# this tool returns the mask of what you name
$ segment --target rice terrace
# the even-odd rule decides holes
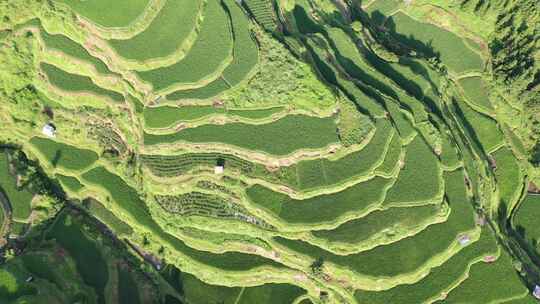
[[[540,304],[540,2],[533,0],[0,0],[0,304],[447,304]]]

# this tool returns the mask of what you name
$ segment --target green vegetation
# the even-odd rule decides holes
[[[162,90],[176,84],[189,84],[196,83],[213,74],[226,59],[230,54],[233,44],[232,32],[230,26],[230,20],[225,10],[220,1],[209,1],[206,6],[204,19],[202,22],[200,31],[194,45],[183,59],[172,65],[147,71],[137,72],[138,76],[143,80],[151,84],[156,91]],[[179,22],[184,23],[183,19],[178,17],[174,10],[168,10],[172,17]],[[186,0],[177,2],[193,3],[197,1]],[[177,28],[172,27],[173,33],[176,35]],[[160,44],[155,44],[156,48],[161,48]],[[178,10],[182,11],[185,9],[180,6]],[[147,55],[154,56],[153,52]],[[146,50],[147,40],[144,45]],[[202,61],[205,65],[200,65]],[[165,26],[172,26],[168,24]]]
[[[123,27],[127,26],[137,18],[144,10],[149,2],[149,0],[142,0],[126,1],[118,1],[111,5],[110,1],[103,0],[93,1],[89,3],[85,1],[73,0],[55,0],[56,2],[66,4],[75,12],[95,23],[105,27]]]
[[[538,281],[539,263],[538,195],[540,183],[539,38],[540,10],[535,0],[416,0],[327,1],[323,0],[141,0],[108,2],[101,0],[6,0],[0,2],[0,149],[1,234],[0,239],[0,302],[15,303],[285,304],[388,303],[532,303],[531,289]],[[58,139],[39,135],[43,125],[52,123],[58,130]],[[50,57],[52,53],[65,57],[67,64]]]
[[[361,143],[365,138],[373,126],[368,118],[357,111],[354,104],[347,100],[340,100],[340,107],[338,123],[338,128],[340,140],[344,146],[349,146]]]
[[[518,209],[513,219],[513,225],[522,238],[534,246],[540,238],[540,230],[537,224],[536,224],[540,210],[540,195],[528,194],[519,205]]]
[[[376,177],[368,181],[357,184],[337,193],[316,196],[312,198],[301,200],[292,199],[287,195],[275,192],[260,185],[255,185],[247,189],[247,194],[250,200],[253,205],[266,211],[285,222],[295,224],[315,224],[323,222],[332,222],[350,213],[360,213],[379,203],[386,189],[392,180]]]
[[[144,140],[145,145],[152,145],[170,143],[181,141],[196,143],[222,143],[246,149],[261,151],[271,154],[278,155],[284,155],[292,153],[300,149],[314,149],[323,148],[338,141],[333,117],[319,118],[302,115],[290,115],[274,122],[263,124],[253,125],[249,125],[242,123],[231,123],[224,125],[205,125],[193,128],[186,129],[173,134],[157,135],[145,133]],[[285,131],[288,135],[287,138],[283,138],[283,141],[276,142],[272,139],[282,137]]]
[[[247,5],[249,10],[256,20],[265,30],[269,31],[273,31],[277,27],[276,18],[273,11],[273,7],[272,2],[264,0],[247,0],[243,2]]]
[[[280,237],[274,238],[276,242],[294,251],[315,259],[320,258],[351,270],[357,273],[377,277],[395,276],[415,271],[432,257],[443,252],[456,241],[459,234],[474,228],[474,222],[472,206],[467,198],[462,170],[449,173],[445,176],[448,202],[452,209],[446,222],[430,226],[418,234],[390,244],[376,247],[370,250],[345,256],[335,255],[323,249],[298,240],[290,240]],[[304,214],[317,214],[315,210]],[[289,206],[285,215],[291,212]],[[325,208],[318,208],[327,212]]]
[[[28,218],[31,212],[31,204],[34,194],[25,187],[19,187],[16,180],[15,176],[12,175],[10,171],[10,165],[8,157],[5,151],[0,150],[0,189],[7,197],[12,208],[13,218],[24,221]]]
[[[139,290],[135,280],[134,279],[132,274],[126,269],[122,267],[119,267],[118,271],[119,279],[118,277],[119,282],[118,286],[119,298],[120,303],[131,303],[136,304],[141,303],[139,294]]]
[[[269,304],[274,303],[291,303],[306,292],[303,289],[294,285],[286,284],[266,284],[261,286],[245,288],[241,296],[236,303],[240,304],[261,303]]]
[[[387,19],[385,24],[401,42],[412,47],[428,56],[438,55],[442,61],[453,71],[457,73],[473,70],[483,70],[483,62],[481,57],[467,46],[461,38],[455,34],[433,25],[419,22],[402,12],[399,12]]]
[[[355,293],[355,298],[360,302],[364,301],[375,304],[382,303],[389,303],[394,301],[405,304],[413,304],[426,302],[431,298],[439,295],[450,287],[462,276],[467,273],[469,265],[473,263],[477,260],[487,255],[496,253],[496,243],[494,238],[490,231],[486,229],[482,233],[480,240],[477,241],[461,250],[460,252],[454,255],[441,266],[435,268],[430,271],[429,275],[418,282],[410,285],[403,284],[388,290],[378,292],[358,290]]]
[[[397,166],[401,156],[403,150],[404,150],[400,136],[396,134],[394,134],[388,148],[384,161],[381,165],[377,167],[376,172],[380,174],[390,174]]]
[[[98,201],[91,199],[86,199],[82,205],[88,212],[90,214],[98,219],[109,227],[113,232],[119,236],[129,236],[134,230],[127,224],[114,215],[111,211]]]
[[[61,34],[54,35],[47,33],[42,27],[40,33],[45,45],[48,49],[56,50],[61,52],[76,59],[93,65],[98,73],[103,74],[111,74],[111,72],[105,63],[101,60],[93,56],[82,46],[68,37]]]
[[[46,138],[38,137],[33,137],[30,142],[45,158],[53,167],[58,167],[73,170],[81,170],[86,168],[93,164],[98,158],[97,153],[92,150],[82,149]]]
[[[94,93],[101,97],[106,97],[116,102],[122,102],[124,99],[123,95],[117,92],[101,88],[92,81],[90,77],[69,73],[53,65],[46,63],[41,63],[40,66],[44,73],[46,74],[49,81],[52,85],[57,87],[62,90],[74,93],[87,93],[91,94]]]
[[[294,107],[307,109],[311,110],[315,108],[327,108],[333,106],[336,99],[331,92],[317,77],[312,71],[310,66],[294,57],[288,49],[269,35],[256,30],[256,37],[259,43],[259,57],[258,72],[244,84],[235,89],[228,92],[223,98],[227,104],[237,107],[263,107],[271,105],[290,105]],[[282,71],[289,71],[287,74]]]
[[[186,106],[182,107],[161,106],[157,107],[147,107],[143,110],[146,126],[149,128],[165,128],[173,126],[176,123],[183,121],[191,121],[203,118],[212,114],[225,113],[224,109],[217,108],[210,106]]]
[[[422,136],[416,136],[414,140],[407,147],[406,155],[404,163],[404,167],[400,170],[397,181],[389,191],[385,200],[385,205],[392,205],[409,204],[417,202],[421,203],[432,199],[440,192],[441,176],[441,170],[437,158]]]
[[[224,80],[232,87],[234,87],[246,78],[250,72],[254,69],[258,62],[258,47],[251,35],[249,20],[242,9],[240,7],[234,0],[228,0],[228,6],[233,29],[234,37],[233,62],[224,70],[223,75]]]
[[[76,177],[63,175],[61,174],[57,174],[56,176],[59,180],[61,184],[67,188],[69,190],[74,192],[78,192],[79,191],[84,187]]]
[[[167,0],[157,15],[148,26],[141,32],[127,40],[110,40],[109,43],[114,50],[121,56],[129,59],[141,61],[168,56],[176,51],[188,37],[196,23],[202,0]],[[205,18],[212,18],[211,10],[207,9],[210,11],[205,14]]]
[[[377,210],[365,216],[345,223],[332,230],[318,230],[312,232],[315,237],[323,239],[330,242],[357,244],[383,232],[388,233],[390,229],[394,229],[400,232],[405,231],[410,227],[414,227],[426,219],[433,218],[441,213],[441,205],[428,205],[426,206],[400,208],[392,208],[384,210]],[[361,230],[363,233],[356,233]]]
[[[181,273],[181,284],[180,288],[184,291],[186,300],[194,304],[199,304],[217,302],[221,302],[225,304],[234,304],[241,291],[241,288],[235,287],[229,287],[213,285],[208,284],[198,279],[194,276],[186,273]]]
[[[46,238],[54,239],[66,249],[74,259],[76,264],[77,270],[81,275],[84,282],[96,289],[100,303],[104,303],[104,295],[105,289],[108,279],[108,269],[104,258],[101,254],[97,244],[85,235],[83,228],[79,222],[74,219],[67,213],[63,213],[56,221],[54,225],[48,233]]]
[[[459,83],[463,90],[465,94],[465,96],[470,102],[484,110],[489,111],[493,111],[493,106],[490,101],[488,95],[488,91],[489,89],[486,84],[481,77],[475,77],[468,77],[459,79]]]
[[[484,114],[478,112],[473,109],[463,101],[459,100],[455,100],[454,105],[458,116],[463,120],[464,128],[473,135],[473,140],[478,141],[486,152],[492,151],[496,147],[501,144],[503,137],[502,133],[499,129],[495,120]]]
[[[265,118],[282,111],[283,107],[277,107],[266,109],[244,110],[228,110],[211,106],[184,106],[180,107],[164,106],[157,107],[146,107],[144,110],[144,115],[146,126],[149,128],[163,128],[172,127],[175,123],[192,121],[204,118],[214,114],[224,114],[251,119],[260,119]]]
[[[451,291],[445,301],[451,303],[459,303],[468,302],[479,303],[506,300],[526,294],[528,291],[526,287],[522,285],[517,273],[513,268],[507,266],[511,264],[511,260],[506,252],[502,252],[500,257],[493,263],[478,263],[473,265],[469,272],[469,278],[466,280],[455,289]]]
[[[521,191],[521,175],[519,166],[511,150],[506,147],[501,147],[500,149],[493,153],[493,157],[495,164],[497,167],[494,172],[499,188],[499,194],[501,201],[500,203],[504,206],[508,207],[512,207],[517,194]]]

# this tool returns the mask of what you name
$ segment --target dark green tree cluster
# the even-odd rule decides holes
[[[461,0],[461,8],[468,11],[472,11],[480,15],[485,15],[486,13],[495,11],[507,7],[513,0]]]
[[[531,161],[536,164],[540,164],[540,63],[537,58],[540,53],[540,6],[537,0],[520,0],[507,5],[498,15],[495,30],[490,45],[492,57],[492,66],[494,77],[498,87],[502,89],[505,98],[521,102],[524,108],[524,116],[530,137],[525,140],[533,143],[531,153]]]

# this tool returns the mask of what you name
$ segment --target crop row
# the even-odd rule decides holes
[[[142,155],[141,158],[144,164],[151,170],[154,175],[162,177],[172,177],[190,173],[194,170],[204,168],[208,170],[221,163],[225,168],[225,172],[231,171],[248,177],[262,179],[275,183],[282,184],[294,189],[303,190],[309,190],[326,186],[335,185],[369,173],[379,164],[385,156],[385,150],[388,145],[388,152],[389,160],[384,162],[382,170],[387,173],[395,167],[401,152],[401,144],[399,136],[394,133],[390,123],[386,120],[381,119],[376,123],[377,128],[376,133],[367,146],[360,150],[353,152],[334,160],[323,158],[304,160],[289,166],[271,169],[259,164],[253,163],[232,155],[216,153],[191,153],[167,156],[155,155]]]
[[[165,195],[155,195],[156,200],[161,207],[168,212],[184,216],[198,216],[228,219],[233,219],[247,222],[265,229],[273,229],[273,227],[261,219],[254,216],[245,208],[229,200],[223,198],[219,196],[200,192],[191,192],[180,195],[173,196]]]
[[[273,31],[276,29],[277,25],[275,18],[271,1],[267,0],[245,0],[244,2],[255,19],[265,30],[269,31]]]
[[[267,266],[282,267],[282,265],[269,259],[256,255],[234,252],[227,252],[220,254],[215,254],[210,252],[197,250],[188,246],[181,240],[167,233],[154,221],[145,203],[139,196],[138,192],[130,186],[119,176],[109,171],[103,167],[97,167],[83,174],[82,177],[84,181],[98,186],[107,191],[122,213],[127,214],[126,220],[140,228],[143,227],[154,236],[162,241],[163,245],[183,254],[200,263],[226,271],[247,271],[262,266]]]
[[[238,195],[227,187],[222,185],[217,184],[213,182],[205,180],[201,180],[197,182],[196,186],[202,189],[209,190],[213,190],[218,191],[222,193],[237,199],[239,199]]]
[[[121,155],[125,154],[127,152],[128,148],[126,144],[122,138],[112,127],[105,124],[95,123],[89,123],[87,129],[88,135],[98,141],[103,148],[108,151],[113,150],[117,152]]]

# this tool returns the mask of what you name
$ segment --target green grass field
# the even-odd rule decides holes
[[[401,12],[398,12],[386,21],[385,26],[391,29],[396,37],[403,43],[412,47],[428,55],[440,54],[441,60],[453,71],[457,73],[473,70],[482,70],[484,65],[481,57],[467,46],[461,38],[455,34],[433,25],[420,22]],[[459,53],[459,56],[454,55]]]
[[[76,264],[77,270],[81,275],[85,283],[95,288],[98,298],[98,303],[105,303],[105,289],[109,276],[107,265],[105,259],[100,251],[98,244],[84,234],[84,229],[79,222],[67,213],[63,213],[57,220],[54,226],[48,231],[46,238],[55,239],[61,246],[67,250],[74,259]]]
[[[333,242],[357,244],[385,231],[396,229],[398,232],[406,231],[411,227],[415,227],[427,219],[433,218],[441,213],[441,207],[438,205],[427,205],[427,206],[392,208],[384,210],[377,210],[365,216],[345,223],[332,230],[318,230],[312,232],[315,237],[323,239],[329,242]],[[358,233],[360,231],[363,233]]]
[[[503,134],[499,129],[495,120],[488,116],[478,112],[473,109],[462,100],[457,100],[454,105],[459,118],[464,119],[464,128],[471,133],[472,139],[478,141],[486,152],[488,152],[492,150],[503,141]]]
[[[441,266],[437,267],[430,271],[429,275],[416,283],[412,284],[402,284],[388,290],[376,292],[372,291],[356,290],[355,297],[359,303],[363,302],[375,304],[397,303],[410,304],[425,303],[432,297],[436,297],[446,290],[462,276],[466,274],[469,264],[480,258],[489,254],[495,254],[497,246],[493,234],[488,230],[484,230],[479,240],[468,246],[453,256]]]
[[[332,160],[325,158],[313,160],[306,160],[299,162],[296,166],[301,189],[305,190],[325,186],[334,185],[344,181],[350,180],[355,177],[365,175],[375,168],[378,162],[384,158],[384,151],[394,133],[389,123],[385,120],[380,119],[376,125],[376,133],[367,146],[358,151],[350,153],[338,159]]]
[[[229,84],[221,77],[204,86],[199,88],[183,90],[179,90],[167,95],[166,98],[169,100],[203,100],[213,98],[231,88]]]
[[[231,123],[224,125],[205,125],[193,128],[186,129],[176,133],[161,135],[156,135],[145,133],[144,140],[145,145],[152,145],[178,142],[182,141],[196,143],[221,143],[245,149],[260,151],[276,155],[285,155],[301,149],[316,149],[325,147],[330,144],[338,142],[335,122],[333,117],[319,118],[302,115],[289,115],[274,122],[257,125],[252,125],[241,123]],[[283,139],[284,132],[287,132],[287,137]],[[277,142],[275,138],[283,138]]]
[[[441,169],[437,158],[429,146],[425,141],[422,136],[417,136],[407,147],[407,151],[403,168],[400,170],[397,181],[389,191],[385,200],[385,205],[397,205],[405,203],[423,202],[434,198],[439,192],[440,188],[439,184],[441,179]]]
[[[165,128],[170,127],[179,122],[184,121],[191,121],[203,118],[212,115],[212,114],[225,113],[225,110],[220,108],[216,108],[212,106],[185,106],[181,107],[163,106],[158,107],[146,107],[144,110],[144,116],[146,127],[151,128]]]
[[[385,16],[387,16],[394,12],[398,7],[400,3],[399,1],[395,0],[376,0],[371,3],[365,9],[366,12],[370,14],[373,19],[374,17],[374,13],[376,12],[381,14]]]
[[[233,40],[229,17],[224,8],[219,1],[209,1],[205,12],[205,16],[197,39],[187,55],[180,61],[172,65],[151,70],[136,73],[141,79],[151,84],[156,91],[162,90],[176,84],[185,84],[196,83],[209,76],[215,73],[216,69],[225,61],[231,52],[233,45]],[[194,1],[188,0],[185,2],[192,2]],[[173,18],[177,18],[175,13]],[[156,47],[161,47],[158,43]],[[200,62],[204,62],[203,66]]]
[[[52,85],[62,90],[73,93],[85,93],[96,94],[101,97],[106,97],[116,102],[122,102],[124,99],[123,95],[115,91],[108,90],[98,86],[92,81],[90,77],[69,73],[53,65],[45,63],[41,63],[40,66],[43,72],[46,74],[49,81]]]
[[[469,272],[469,278],[466,280],[455,289],[450,292],[444,303],[490,303],[494,301],[508,300],[514,298],[525,295],[528,291],[526,287],[522,284],[518,274],[512,266],[512,260],[504,250],[498,259],[493,263],[478,263],[473,265]]]
[[[141,15],[149,2],[149,0],[119,0],[112,3],[106,0],[99,0],[90,2],[77,0],[53,0],[56,2],[66,4],[75,12],[95,23],[104,27],[126,27],[140,15]]]
[[[188,246],[182,241],[165,232],[154,220],[151,216],[145,203],[141,199],[137,191],[130,186],[120,177],[110,172],[103,167],[97,167],[83,174],[82,178],[86,181],[101,187],[109,192],[116,205],[132,218],[128,219],[131,225],[133,220],[137,226],[144,227],[162,240],[166,246],[170,246],[175,250],[181,252],[196,261],[221,270],[239,271],[243,271],[266,265],[281,267],[278,263],[260,256],[235,252],[228,252],[221,254],[216,254],[204,251],[199,251]]]
[[[117,217],[108,209],[104,205],[97,201],[92,199],[88,199],[83,201],[83,205],[90,214],[98,219],[106,225],[116,234],[120,236],[126,236],[130,235],[133,231],[131,227]]]
[[[196,24],[202,0],[167,0],[157,16],[153,19],[149,26],[132,38],[124,40],[110,40],[109,43],[114,50],[121,56],[128,59],[141,61],[168,56],[175,52],[187,38],[190,33]]]
[[[235,304],[238,297],[242,289],[238,287],[231,287],[212,285],[206,283],[200,280],[196,277],[187,273],[181,273],[181,288],[188,303],[199,304],[214,303]]]
[[[376,168],[376,172],[380,174],[389,174],[395,169],[398,164],[402,152],[405,148],[402,145],[401,139],[399,135],[395,133],[389,145],[385,158],[382,164]]]
[[[62,185],[71,191],[76,192],[80,191],[84,187],[76,177],[63,175],[59,174],[56,174],[56,176]]]
[[[29,141],[34,147],[40,151],[52,167],[58,167],[71,170],[82,170],[93,164],[99,157],[97,153],[92,150],[84,149],[80,149],[76,147],[49,139],[40,137],[34,137]]]
[[[513,201],[518,193],[521,191],[521,173],[519,165],[510,149],[506,147],[503,147],[492,154],[498,168],[494,171],[499,189],[499,193],[502,204],[509,208],[513,205]]]
[[[234,87],[247,77],[250,72],[254,69],[258,62],[258,47],[252,37],[249,20],[243,10],[235,0],[226,0],[227,5],[232,23],[232,26],[234,35],[233,62],[223,71],[223,77],[227,82],[230,85]]]
[[[110,74],[112,73],[104,62],[100,59],[93,56],[82,46],[68,37],[61,34],[55,34],[55,35],[47,33],[42,27],[40,33],[45,44],[45,46],[49,49],[60,51],[65,54],[74,58],[90,64],[94,66],[97,72],[101,74]]]
[[[133,274],[129,272],[126,268],[122,267],[118,267],[118,276],[119,274],[118,282],[119,280],[118,287],[118,291],[119,303],[130,303],[137,304],[141,303],[138,286],[134,278],[133,279]]]
[[[454,167],[458,165],[460,161],[459,156],[454,143],[450,138],[449,134],[441,134],[442,146],[441,144],[442,152],[440,156],[441,162],[441,163],[446,166],[450,167]]]
[[[535,241],[540,240],[540,227],[536,224],[537,220],[540,215],[540,195],[528,194],[519,205],[518,209],[513,218],[513,225],[524,240],[531,242],[533,245]]]
[[[287,223],[298,224],[315,224],[325,222],[331,222],[350,212],[360,212],[380,202],[380,201],[385,190],[389,185],[392,180],[376,177],[371,180],[359,183],[340,192],[316,196],[308,199],[300,200],[295,200],[284,194],[278,193],[271,190],[260,185],[255,185],[247,189],[247,195],[253,205],[270,213],[274,216]]]
[[[218,108],[211,106],[184,106],[180,107],[166,106],[161,106],[157,107],[148,107],[144,108],[144,117],[147,128],[165,128],[170,127],[179,122],[187,122],[205,118],[214,114],[224,114],[251,119],[260,119],[268,117],[283,110],[283,107],[276,107],[265,109],[243,110],[227,110],[223,108]]]
[[[12,208],[12,215],[14,219],[23,221],[27,219],[31,212],[31,202],[34,196],[28,189],[18,187],[14,176],[11,175],[9,171],[9,164],[7,154],[2,150],[0,150],[0,189],[7,197]]]
[[[448,201],[452,209],[449,217],[446,222],[430,226],[421,232],[413,236],[391,244],[376,247],[370,250],[345,256],[333,254],[319,247],[297,240],[290,240],[279,237],[273,238],[276,242],[290,249],[315,259],[320,258],[351,270],[357,273],[377,277],[390,277],[415,271],[435,255],[443,252],[457,240],[458,234],[474,228],[473,207],[466,195],[463,173],[462,171],[449,172],[445,177]],[[315,214],[316,210],[310,213]]]
[[[245,288],[239,299],[237,300],[236,304],[246,304],[259,303],[263,304],[284,303],[292,303],[298,298],[302,295],[305,294],[305,290],[297,286],[288,284],[266,284],[261,286]]]
[[[488,92],[489,88],[485,82],[481,77],[476,76],[474,77],[468,77],[459,79],[459,84],[462,88],[468,101],[478,106],[482,109],[488,111],[488,112],[493,110],[493,106],[490,101],[488,96]]]

